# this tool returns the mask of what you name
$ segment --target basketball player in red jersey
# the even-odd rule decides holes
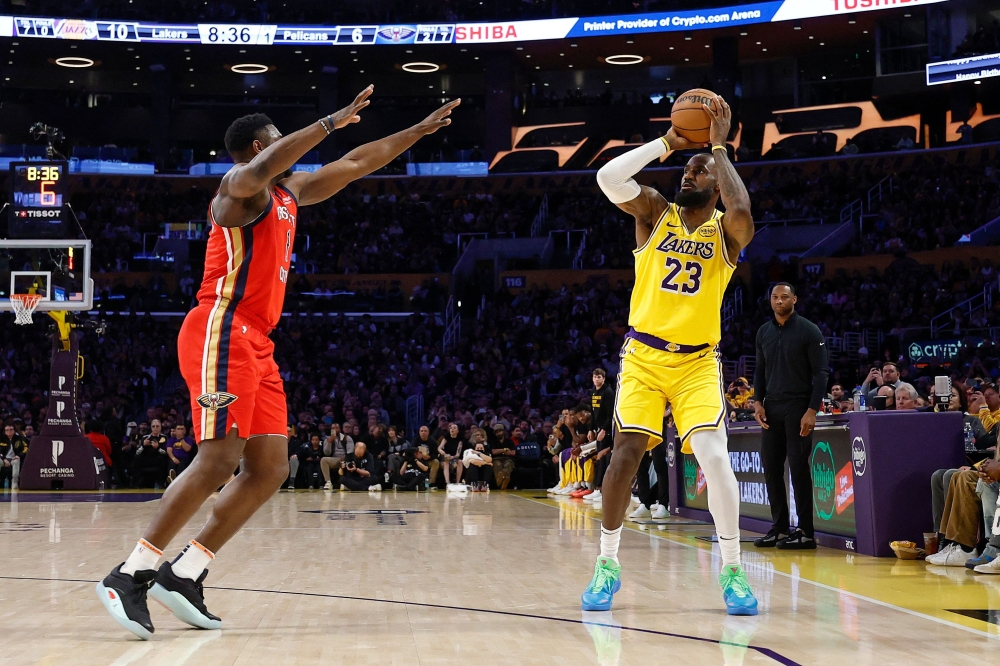
[[[424,136],[450,124],[449,114],[461,101],[451,101],[411,128],[362,146],[313,173],[291,172],[291,168],[330,133],[360,121],[359,112],[368,105],[373,89],[370,85],[346,108],[284,138],[263,113],[238,118],[228,129],[224,142],[236,165],[223,177],[218,193],[209,206],[211,226],[198,305],[186,316],[178,341],[179,365],[192,397],[192,417],[199,452],[190,466],[168,487],[152,522],[127,559],[95,587],[101,600],[116,622],[144,640],[155,632],[147,608],[147,592],[169,608],[179,619],[197,628],[220,629],[222,621],[207,610],[202,591],[209,561],[280,487],[288,475],[286,399],[269,335],[280,319],[295,233],[298,207],[324,201],[352,182],[385,166]],[[221,491],[206,525],[175,560],[155,568],[162,551],[215,491],[229,479],[243,457],[244,470]]]

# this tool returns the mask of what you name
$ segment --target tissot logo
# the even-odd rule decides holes
[[[224,392],[212,393],[203,394],[197,398],[197,403],[205,409],[214,412],[221,408],[228,406],[237,400],[239,396]]]
[[[52,440],[52,454],[51,458],[53,467],[58,467],[58,459],[60,455],[64,452],[64,440]]]

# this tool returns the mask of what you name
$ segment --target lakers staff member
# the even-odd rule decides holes
[[[598,183],[609,200],[636,219],[635,284],[631,298],[630,329],[623,347],[614,412],[616,431],[612,461],[603,482],[603,518],[600,554],[591,583],[581,597],[583,610],[610,610],[613,596],[621,587],[621,568],[617,556],[623,520],[628,506],[631,485],[644,453],[661,442],[665,404],[671,404],[683,453],[695,453],[707,482],[709,507],[716,526],[722,558],[720,581],[727,612],[732,615],[756,615],[758,606],[740,563],[739,489],[728,455],[725,399],[717,344],[721,337],[721,308],[724,294],[741,250],[750,243],[754,230],[748,192],[727,156],[726,141],[731,125],[731,108],[720,96],[704,107],[711,117],[711,154],[697,154],[685,165],[681,188],[671,204],[655,189],[637,184],[632,176],[671,149],[703,148],[678,135],[673,128],[664,137],[613,159],[598,172]],[[726,209],[724,214],[716,208],[720,197]]]

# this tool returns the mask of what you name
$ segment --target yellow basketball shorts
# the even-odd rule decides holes
[[[655,349],[633,339],[627,339],[622,349],[614,416],[618,431],[648,434],[647,450],[656,447],[663,439],[663,418],[667,403],[671,405],[674,420],[684,453],[691,453],[689,438],[691,434],[700,430],[715,430],[725,425],[727,412],[723,386],[721,362],[716,348],[689,354],[676,354]]]

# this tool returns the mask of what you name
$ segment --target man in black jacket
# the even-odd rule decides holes
[[[382,478],[386,473],[390,444],[387,435],[387,427],[384,423],[379,423],[371,429],[369,434],[362,437],[362,441],[366,444],[367,450],[374,458],[376,471],[381,481],[388,482],[388,477]]]
[[[773,524],[767,535],[754,541],[757,547],[777,547],[781,549],[815,549],[810,459],[816,416],[826,392],[828,376],[828,357],[823,334],[816,325],[796,314],[794,308],[797,299],[793,285],[778,282],[771,290],[770,301],[775,318],[761,326],[756,337],[756,365],[754,379],[755,402],[754,414],[762,429],[761,456],[771,508]],[[798,528],[790,532],[790,518],[784,479],[784,466],[787,458],[797,504]]]

